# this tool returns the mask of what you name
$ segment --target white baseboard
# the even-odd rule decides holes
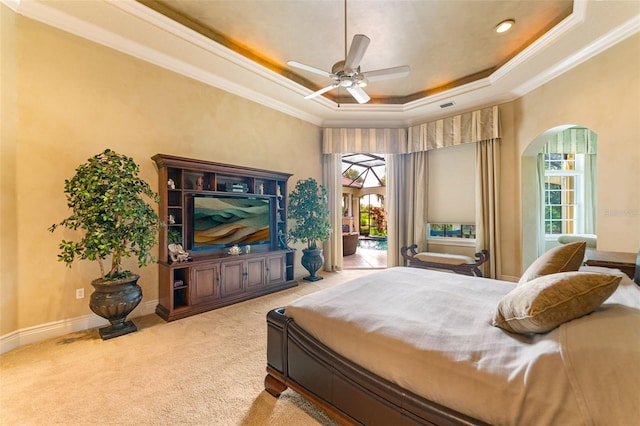
[[[71,333],[108,325],[108,321],[92,313],[82,316],[39,325],[18,330],[7,334],[0,337],[0,354],[7,352],[21,346],[37,342]],[[154,313],[159,300],[152,300],[150,301],[142,302],[132,313],[128,318],[134,318]]]
[[[507,275],[500,275],[498,279],[505,281],[508,281],[516,283],[519,281],[519,277]]]

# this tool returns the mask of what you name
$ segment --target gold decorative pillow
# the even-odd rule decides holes
[[[584,241],[580,241],[559,246],[552,249],[543,254],[530,265],[521,277],[518,283],[520,285],[537,278],[541,276],[563,272],[577,271],[583,263],[584,259],[586,244]]]
[[[491,324],[511,332],[523,334],[532,333],[545,333],[555,328],[561,324],[588,314],[594,311],[614,292],[623,277],[619,276],[587,272],[566,272],[546,275],[520,285],[503,297],[498,306]]]

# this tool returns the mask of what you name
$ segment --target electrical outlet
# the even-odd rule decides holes
[[[76,299],[80,299],[84,298],[84,288],[80,288],[76,289]]]

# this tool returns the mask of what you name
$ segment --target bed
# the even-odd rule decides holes
[[[302,297],[283,308],[274,309],[267,314],[268,333],[266,390],[276,397],[288,387],[317,404],[342,423],[374,425],[434,424],[630,424],[640,416],[640,287],[618,270],[581,266],[579,271],[548,274],[545,280],[561,276],[601,276],[617,282],[609,296],[604,295],[593,313],[564,322],[547,332],[517,333],[495,326],[497,308],[514,293],[521,284],[417,268],[395,267]]]

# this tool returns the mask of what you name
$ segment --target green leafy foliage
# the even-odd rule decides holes
[[[364,178],[362,177],[362,173],[357,170],[353,168],[350,168],[341,174],[345,177],[353,181],[358,183],[362,183],[364,182]]]
[[[327,196],[327,189],[323,186],[318,184],[315,179],[311,178],[298,181],[294,190],[289,194],[288,213],[288,217],[296,220],[296,225],[290,232],[295,242],[299,240],[303,242],[307,242],[309,248],[317,248],[317,241],[325,241],[329,239],[332,230],[329,219],[329,210]]]
[[[178,244],[182,245],[182,233],[177,230],[173,228],[169,228],[168,231],[167,235],[168,243],[171,244]]]
[[[72,179],[66,180],[64,189],[68,207],[72,209],[72,215],[48,228],[53,233],[59,226],[74,230],[82,230],[84,235],[79,241],[61,240],[58,260],[66,263],[69,268],[75,259],[98,260],[102,277],[112,279],[131,275],[131,271],[121,271],[123,258],[137,257],[139,268],[156,261],[150,251],[156,242],[158,228],[163,225],[153,207],[144,200],[143,195],[157,204],[159,200],[158,194],[153,192],[148,184],[139,177],[139,167],[131,158],[107,149],[102,153],[90,158],[76,169],[76,174]],[[111,267],[106,274],[102,262],[111,256]]]

